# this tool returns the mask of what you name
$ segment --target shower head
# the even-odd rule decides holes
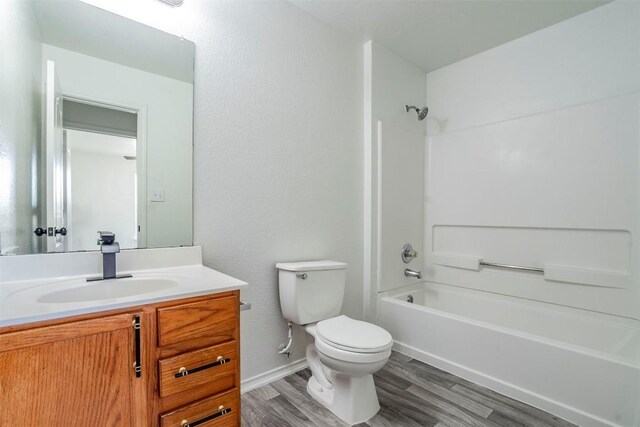
[[[419,107],[406,105],[406,111],[408,112],[411,110],[415,110],[418,116],[418,120],[421,121],[425,119],[428,113],[428,107],[424,107],[420,109],[418,108]]]

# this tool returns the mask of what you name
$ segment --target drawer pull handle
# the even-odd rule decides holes
[[[132,322],[132,327],[134,328],[135,344],[135,361],[133,365],[134,370],[136,378],[140,378],[142,373],[141,350],[141,323],[140,316],[136,315]]]
[[[217,412],[213,414],[196,421],[190,423],[185,419],[180,422],[180,427],[195,427],[206,422],[230,413],[233,410],[230,408],[226,408],[222,405],[220,405]]]
[[[180,378],[201,371],[211,368],[216,366],[223,365],[231,361],[231,358],[225,358],[222,356],[218,356],[214,362],[191,369],[187,369],[186,367],[180,367],[178,373],[174,374],[174,378]]]

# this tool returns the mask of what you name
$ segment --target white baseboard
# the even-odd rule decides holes
[[[241,393],[244,393],[282,378],[303,369],[305,369],[308,365],[305,357],[290,363],[246,379],[241,382]]]
[[[623,427],[616,424],[612,424],[598,417],[515,385],[451,361],[400,342],[394,341],[393,349],[412,358],[458,376],[472,382],[555,415],[563,418],[580,426],[587,427]]]

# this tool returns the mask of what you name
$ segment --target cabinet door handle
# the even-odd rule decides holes
[[[218,356],[214,362],[191,369],[187,369],[186,367],[180,367],[178,371],[174,376],[175,378],[179,378],[201,371],[217,366],[225,364],[232,360],[229,358],[225,358],[222,356]]]
[[[195,427],[206,422],[230,413],[233,410],[230,408],[225,408],[224,405],[220,405],[217,411],[213,414],[196,421],[190,423],[187,419],[181,420],[180,427]]]
[[[136,377],[140,379],[142,370],[141,359],[141,344],[140,331],[141,327],[140,316],[134,316],[134,321],[133,319],[132,325],[134,329],[135,341],[135,361],[133,365]]]

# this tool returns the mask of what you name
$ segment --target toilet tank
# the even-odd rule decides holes
[[[342,304],[344,296],[346,281],[346,263],[336,261],[325,260],[321,261],[291,262],[275,264],[279,271],[279,293],[282,312],[285,319],[299,325],[303,325],[334,317],[340,314]]]

